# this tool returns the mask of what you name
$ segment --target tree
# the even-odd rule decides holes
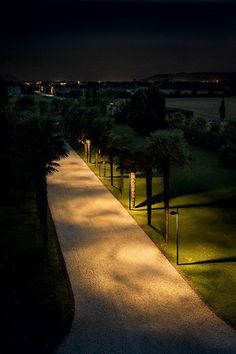
[[[119,124],[125,124],[127,123],[127,119],[129,107],[128,102],[124,102],[126,103],[121,104],[116,112],[115,111],[114,118],[116,123]]]
[[[230,143],[232,142],[228,142],[226,145],[222,145],[219,151],[219,156],[220,160],[225,167],[229,167],[234,168],[236,167],[236,144]]]
[[[122,195],[124,183],[124,175],[125,171],[131,172],[136,172],[136,168],[137,168],[135,161],[134,162],[132,153],[133,149],[133,141],[135,134],[131,127],[128,132],[124,133],[122,133],[118,150],[116,151],[117,163],[118,167],[117,168],[120,172],[120,191]],[[133,196],[133,200],[135,199]]]
[[[136,151],[136,158],[135,156],[136,161],[139,171],[140,171],[144,172],[145,176],[146,186],[146,194],[147,216],[147,223],[150,227],[152,220],[152,189],[153,167],[154,156],[153,152],[152,147],[150,144],[150,140],[145,139],[142,144],[139,149],[139,150]]]
[[[108,135],[107,137],[107,141],[105,145],[105,153],[108,155],[110,164],[110,180],[112,187],[113,185],[113,171],[114,159],[115,157],[120,158],[118,157],[122,158],[123,155],[128,153],[131,142],[131,137],[127,135],[122,135],[115,133],[111,131]]]
[[[143,138],[139,138],[135,136],[131,136],[128,145],[127,143],[128,153],[124,154],[122,151],[119,157],[119,167],[122,172],[125,170],[130,172],[130,188],[129,203],[131,208],[135,206],[135,198],[136,190],[135,192],[136,178],[136,172],[141,171],[145,174],[146,186],[146,193],[147,215],[147,224],[151,226],[152,212],[152,183],[153,171],[152,173],[153,157],[154,157],[151,149],[149,141]],[[124,149],[125,144],[122,148]]]
[[[188,125],[186,126],[185,133],[186,140],[191,144],[196,145],[201,147],[205,147],[208,131],[208,123],[206,119],[201,117],[198,117],[191,119]]]
[[[161,95],[158,89],[154,86],[149,88],[146,90],[140,90],[135,93],[130,102],[129,108],[128,119],[128,124],[136,131],[140,134],[144,136],[148,136],[152,132],[159,129],[163,129],[167,127],[167,124],[165,120],[165,115],[166,111],[165,106],[165,99]]]
[[[230,142],[234,144],[236,144],[236,121],[229,121],[224,125],[222,133],[224,141],[225,144]]]
[[[177,111],[170,114],[169,113],[168,118],[167,120],[169,128],[174,129],[180,129],[184,130],[186,124],[186,120],[185,115],[181,112]]]
[[[169,187],[170,181],[170,170],[172,165],[183,165],[189,162],[190,154],[184,139],[182,130],[161,130],[153,133],[149,139],[150,147],[153,152],[154,156],[154,162],[159,170],[162,172],[163,176],[164,199],[165,219],[165,239],[168,243],[169,233],[169,207],[170,191]]]
[[[47,191],[47,183],[46,176],[56,171],[58,165],[55,161],[67,156],[68,154],[64,141],[60,135],[57,126],[51,116],[41,116],[35,113],[29,113],[21,117],[18,126],[18,145],[21,146],[21,152],[28,163],[31,173],[35,188],[36,198],[38,211],[43,234],[44,246],[46,249],[47,245],[48,236],[47,215],[48,206]]]
[[[51,109],[54,113],[61,114],[64,112],[65,104],[66,100],[63,100],[59,98],[53,98],[55,99],[51,100]]]
[[[80,128],[81,140],[85,146],[88,156],[87,161],[91,163],[91,151],[93,145],[104,153],[106,152],[106,147],[108,140],[109,142],[108,136],[110,131],[113,126],[114,122],[112,118],[108,117],[103,117],[83,116],[81,120]]]
[[[114,122],[113,118],[109,117],[105,117],[97,116],[92,120],[90,125],[86,124],[86,128],[82,128],[84,133],[86,132],[88,137],[92,140],[94,145],[97,146],[101,147],[104,153],[106,149],[106,145],[108,141],[108,137],[113,126],[114,126]]]
[[[87,83],[86,94],[86,101],[88,105],[94,105],[96,104],[98,99],[97,90],[98,89],[97,84],[98,86],[97,82],[89,82]]]
[[[39,101],[38,104],[38,108],[40,113],[42,114],[49,113],[51,109],[51,106],[49,102],[45,101]]]
[[[225,118],[226,111],[225,108],[225,103],[224,98],[223,98],[220,105],[219,110],[220,117],[220,121],[223,121]]]
[[[224,127],[223,131],[222,133],[224,142],[219,150],[219,157],[222,164],[227,167],[236,167],[236,122],[234,121],[229,121]]]
[[[191,130],[202,131],[206,129],[207,127],[207,120],[205,118],[201,117],[195,117],[197,118],[193,118],[190,122],[189,126]]]
[[[22,111],[34,111],[36,104],[33,97],[31,96],[21,96],[23,97],[19,97],[16,102],[16,107]]]

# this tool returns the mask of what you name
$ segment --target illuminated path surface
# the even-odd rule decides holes
[[[58,349],[57,354],[124,353],[196,354],[211,353],[236,353],[236,332],[217,317],[206,307],[121,205],[101,183],[81,159],[72,151],[69,158],[62,160],[60,171],[49,178],[49,202],[74,293],[75,301],[75,316],[70,332]]]

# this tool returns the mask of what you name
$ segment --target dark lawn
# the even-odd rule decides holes
[[[49,241],[48,252],[44,252],[42,246],[42,238],[34,200],[31,194],[27,192],[17,192],[16,194],[12,193],[3,203],[0,207],[0,277],[1,281],[0,304],[1,310],[0,353],[49,353],[65,333],[70,324],[73,317],[73,297],[68,283],[67,276],[57,242],[57,238],[49,214]]]

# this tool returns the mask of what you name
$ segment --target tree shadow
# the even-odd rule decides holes
[[[158,228],[152,225],[149,226],[152,228],[152,229],[160,234],[164,233],[162,232],[164,231],[160,228]]]
[[[223,263],[236,262],[236,256],[232,256],[230,257],[225,257],[214,259],[205,260],[193,262],[179,262],[179,265],[191,265],[204,264],[219,263]]]
[[[120,193],[121,191],[122,190],[118,187],[114,185],[112,185],[112,189],[113,188],[119,191]]]
[[[168,208],[170,209],[174,209],[179,208],[179,209],[190,208],[198,208],[202,207],[213,206],[222,205],[221,203],[217,202],[207,202],[205,203],[181,204],[172,205]],[[152,210],[164,210],[164,207],[153,207]],[[141,207],[140,204],[134,207],[136,208],[132,210],[134,211],[140,211],[140,210],[137,209]],[[141,209],[142,212],[143,211],[147,209],[145,209]],[[146,202],[145,205],[141,205],[144,206],[146,206]],[[142,204],[144,203],[140,203]]]
[[[160,194],[153,195],[152,198],[152,204],[154,204],[159,203],[163,201],[163,193],[158,193]],[[147,200],[144,200],[144,201],[138,204],[135,208],[137,208],[147,206]]]
[[[196,203],[180,204],[172,205],[168,208],[170,209],[179,208],[194,208],[210,206],[221,206],[226,205],[230,207],[233,202],[233,200],[231,204],[231,200],[218,200],[214,201],[211,201],[203,203]],[[163,202],[163,195],[161,192],[158,196],[154,196],[152,199],[152,204],[155,204]],[[136,209],[147,206],[147,202],[146,200],[142,202],[135,206]],[[165,208],[163,207],[153,207],[152,210],[162,210]]]

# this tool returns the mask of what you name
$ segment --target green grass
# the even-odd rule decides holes
[[[219,165],[216,154],[192,146],[192,164],[185,168],[173,167],[171,173],[171,196],[170,205],[174,210],[178,205],[180,214],[180,265],[176,267],[176,244],[175,217],[170,215],[170,240],[167,246],[163,240],[164,214],[162,196],[162,179],[157,173],[153,179],[153,212],[152,227],[146,226],[145,187],[145,181],[142,174],[137,174],[137,191],[136,208],[130,211],[131,214],[163,252],[172,263],[184,276],[196,291],[213,310],[231,324],[236,326],[236,300],[235,296],[236,286],[236,229],[235,206],[234,202],[236,195],[236,171],[224,168]],[[101,177],[102,181],[121,202],[128,209],[128,176],[126,175],[123,194],[121,195],[119,189],[119,173],[115,171],[114,187],[110,187],[109,174],[109,166],[107,166],[107,177]],[[94,172],[99,173],[93,162],[90,167]]]
[[[1,283],[0,302],[1,310],[0,353],[15,353],[20,351],[26,353],[49,353],[64,335],[73,317],[73,300],[62,258],[57,243],[57,239],[52,222],[49,214],[49,243],[48,250],[45,254],[42,245],[42,238],[35,203],[30,193],[18,192],[0,206],[0,230],[1,234],[0,241],[0,275]]]

